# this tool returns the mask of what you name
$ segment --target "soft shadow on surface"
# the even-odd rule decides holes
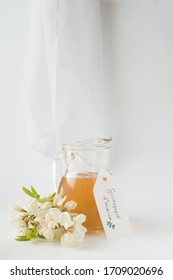
[[[147,233],[151,232],[155,230],[163,231],[167,231],[169,228],[170,233],[172,232],[173,235],[173,224],[171,227],[171,224],[165,223],[161,221],[160,222],[155,220],[146,219],[142,218],[136,218],[134,217],[130,219],[133,230],[134,233],[136,234]]]
[[[154,227],[153,222],[149,221],[148,219],[132,218],[130,219],[131,223],[134,233],[140,233],[145,232],[151,229],[151,227]]]

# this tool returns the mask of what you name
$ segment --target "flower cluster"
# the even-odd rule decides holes
[[[20,234],[15,240],[22,241],[26,241],[37,237],[44,238],[48,240],[52,240],[57,239],[61,241],[62,245],[68,246],[72,246],[77,244],[83,241],[87,230],[82,224],[86,221],[86,216],[82,214],[76,214],[71,211],[76,208],[77,204],[75,201],[67,201],[67,196],[63,197],[59,194],[54,193],[49,196],[42,199],[40,197],[36,191],[32,186],[31,191],[23,187],[24,192],[31,196],[32,200],[25,207],[19,200],[15,203],[10,205],[10,208],[17,212],[11,219],[11,224],[19,230]]]

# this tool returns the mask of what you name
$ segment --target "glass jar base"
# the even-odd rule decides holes
[[[90,228],[88,229],[87,230],[87,234],[100,234],[104,233],[104,229],[102,228]]]

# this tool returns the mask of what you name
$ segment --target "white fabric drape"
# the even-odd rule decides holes
[[[30,142],[33,148],[41,152],[51,154],[55,152],[55,146],[59,150],[60,144],[95,137],[103,137],[105,132],[104,127],[104,93],[102,72],[103,68],[102,63],[102,43],[100,11],[100,0],[33,0],[29,44],[27,83],[27,91],[29,103],[30,129],[29,128]]]

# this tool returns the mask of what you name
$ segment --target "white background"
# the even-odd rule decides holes
[[[114,140],[111,157],[111,167],[119,182],[130,218],[134,229],[134,235],[109,241],[102,236],[87,236],[85,241],[80,247],[71,249],[62,247],[54,243],[18,243],[13,240],[15,233],[9,228],[7,219],[11,213],[7,210],[8,204],[17,200],[27,200],[20,190],[22,185],[28,187],[32,184],[44,195],[52,191],[52,159],[35,152],[29,147],[27,114],[28,110],[24,84],[25,62],[27,50],[31,2],[27,0],[0,0],[0,141],[1,230],[1,242],[0,259],[120,259],[173,259],[173,135],[173,12],[173,1],[169,0],[156,1],[138,0],[107,1],[115,4],[102,4],[105,54],[106,105],[107,115],[107,127]]]

